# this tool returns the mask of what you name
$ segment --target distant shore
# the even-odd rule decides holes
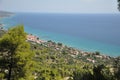
[[[0,11],[0,18],[9,17],[13,15],[14,15],[14,13],[5,11]]]

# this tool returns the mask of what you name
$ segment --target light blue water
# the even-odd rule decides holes
[[[2,21],[0,22],[4,23],[6,28],[13,26],[17,24],[24,24],[25,26],[25,30],[30,33],[34,34],[38,36],[42,39],[48,40],[52,40],[56,42],[61,42],[69,46],[77,48],[81,50],[94,52],[95,51],[99,51],[104,54],[114,56],[120,56],[120,15],[118,14],[47,14],[29,13],[17,13],[16,15],[8,18],[2,19]]]

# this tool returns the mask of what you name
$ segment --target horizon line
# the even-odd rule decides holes
[[[43,12],[35,11],[37,12],[33,11],[35,12],[29,11],[12,11],[4,10],[0,10],[1,11],[7,12],[18,13],[36,13],[49,14],[120,14],[120,12],[104,12],[106,13],[102,12],[89,12],[91,13],[87,12]]]

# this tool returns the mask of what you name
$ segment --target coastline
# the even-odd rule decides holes
[[[46,32],[48,33],[44,32],[46,33],[42,32],[39,33],[38,31],[39,34],[38,35],[36,31],[36,33],[30,31],[28,32],[27,30],[27,33],[31,34],[31,32],[33,36],[35,36],[41,40],[36,42],[38,42],[38,43],[42,41],[42,42],[46,42],[51,40],[52,41],[56,43],[62,43],[62,44],[75,49],[79,50],[83,52],[93,53],[97,51],[98,53],[99,51],[101,55],[112,56],[113,57],[117,57],[117,55],[113,54],[112,54],[108,52],[105,53],[105,51],[103,51],[96,49],[91,49],[93,48],[89,49],[89,46],[94,46],[94,41],[93,43],[87,43],[89,44],[88,46],[86,42],[86,45],[84,47],[83,41],[85,40],[79,40],[78,38],[79,41],[81,43],[75,43],[75,42],[79,42],[77,41],[76,40],[77,40],[76,38],[75,40],[75,41],[71,41],[70,40],[71,36],[70,38],[65,36],[63,41],[62,37],[63,39],[63,35],[56,34],[58,35],[58,37],[54,37],[57,36],[53,34]],[[102,46],[100,47],[105,47],[103,46],[105,45],[101,44],[95,43]],[[85,41],[87,42],[88,42],[89,41]],[[111,49],[113,48],[112,46]],[[34,41],[36,41],[35,39]]]
[[[100,55],[95,57],[104,58],[108,58],[112,56],[108,55],[102,54],[98,51],[93,52],[80,49],[76,48],[66,44],[62,43],[58,41],[53,42],[55,41],[53,40],[47,40],[40,38],[40,37],[33,34],[29,34],[31,33],[27,34],[27,40],[28,42],[32,42],[33,44],[37,43],[38,44],[43,44],[46,43],[44,44],[48,43],[47,44],[50,42],[49,46],[48,44],[47,47],[50,46],[48,47],[55,46],[57,45],[52,45],[52,43],[59,44],[59,43],[63,46],[61,47],[66,47],[71,49],[73,51],[69,52],[72,53],[72,54],[74,58],[74,54],[76,56],[80,53],[84,56],[90,55],[91,54],[95,54],[96,52],[99,53],[99,54]],[[90,61],[94,63],[95,61],[91,59],[88,59],[88,61]],[[0,28],[0,30],[4,30],[5,31],[4,27]],[[0,24],[2,26],[5,24]],[[54,48],[57,49],[57,47]]]
[[[69,46],[64,44],[64,43],[59,42],[55,42],[51,40],[46,40],[42,39],[39,37],[33,34],[27,34],[27,41],[28,41],[39,44],[43,44],[49,42],[59,44],[59,43],[64,46],[68,47],[75,50],[76,51],[77,51],[86,55],[88,55],[96,52],[100,54],[100,55],[105,57],[108,56],[108,55],[102,54],[98,51],[93,52],[87,51],[86,51],[72,47]],[[77,53],[73,53],[73,54],[78,55]],[[51,45],[50,44],[50,46],[51,46]],[[111,55],[109,55],[109,56],[110,56]]]
[[[13,16],[14,14],[15,13],[4,11],[0,11],[0,18],[9,17]]]
[[[43,40],[42,41],[39,37],[32,34],[27,34],[27,41],[28,41],[40,44],[46,42],[48,41]]]
[[[56,34],[60,37],[58,38],[59,37],[54,37],[57,35],[47,32],[40,32],[40,33],[36,31],[36,33],[35,33],[31,31],[32,29],[29,31],[28,29],[27,31],[28,33],[32,33],[33,35],[34,36],[35,36],[41,40],[36,42],[38,42],[38,43],[42,41],[42,42],[46,42],[50,40],[57,43],[61,43],[69,47],[79,50],[83,52],[93,53],[97,51],[100,52],[101,55],[112,56],[113,57],[117,57],[117,55],[112,54],[108,52],[104,53],[106,51],[101,51],[97,49],[89,49],[89,48],[90,44],[92,46],[95,46],[93,44],[95,43],[88,43],[89,45],[85,44],[87,45],[83,46],[84,45],[83,42],[84,40],[74,39],[76,40],[74,41],[68,41],[72,38],[70,36],[70,38],[65,36],[63,37],[63,35]],[[102,45],[103,48],[104,46],[104,45],[96,43],[96,44],[101,45]],[[75,42],[79,42],[77,41],[79,40],[80,43],[75,43]],[[63,38],[65,39],[63,41],[62,37]],[[75,44],[72,43],[74,42]],[[4,25],[3,23],[2,25]],[[87,40],[86,42],[88,42]],[[37,35],[34,35],[35,34]],[[87,46],[89,47],[86,47]],[[111,48],[112,50],[112,47]]]
[[[47,41],[49,40],[53,40],[51,41],[58,43],[56,42],[60,42],[66,45],[74,48],[77,49],[88,52],[93,52],[98,51],[102,54],[104,54],[110,56],[115,56],[115,57],[120,55],[120,48],[116,46],[102,43],[96,42],[98,41],[94,41],[87,39],[82,39],[81,37],[79,38],[74,36],[70,36],[63,33],[61,34],[62,33],[51,32],[48,30],[44,31],[46,30],[39,29],[38,25],[36,23],[37,27],[33,26],[30,24],[31,25],[25,24],[24,24],[25,26],[25,31],[29,33],[35,34],[36,35],[42,39]],[[13,20],[14,21],[12,24],[12,18],[9,19],[11,20],[9,23],[9,21],[5,20],[8,22],[7,25],[5,25],[5,28],[10,28],[7,26],[13,26],[19,24],[19,20],[18,23],[17,21],[15,21]],[[21,15],[19,18],[20,21],[21,20],[20,17],[22,17]],[[14,19],[16,20],[18,18]],[[22,22],[23,24],[24,22],[24,21]],[[3,22],[5,23],[7,22]]]
[[[42,47],[50,48],[51,50],[51,47],[54,51],[58,51],[59,52],[60,50],[61,53],[64,52],[64,54],[67,54],[72,57],[76,59],[81,59],[79,60],[83,59],[83,61],[92,63],[93,64],[97,63],[98,64],[102,63],[103,62],[108,63],[106,62],[114,58],[114,59],[117,57],[115,57],[104,55],[97,51],[95,52],[90,52],[81,50],[71,47],[59,42],[58,43],[56,42],[51,41],[53,40],[46,41],[42,40],[39,38],[37,42],[36,40],[38,37],[32,34],[33,35],[29,34],[27,36],[27,41],[34,45],[40,45]],[[30,36],[34,37],[30,39]],[[99,60],[102,60],[100,63]]]
[[[83,60],[81,61],[88,62],[94,64],[100,64],[104,62],[104,63],[108,63],[106,62],[116,58],[118,57],[107,56],[109,55],[104,55],[97,51],[95,52],[91,52],[85,51],[78,49],[74,48],[64,44],[65,43],[55,42],[51,40],[47,40],[47,41],[42,39],[39,37],[35,35],[31,34],[27,34],[26,39],[26,41],[30,42],[30,44],[42,46],[40,47],[46,47],[52,49],[57,52],[64,53],[62,54],[67,54],[73,58]]]
[[[28,46],[30,47],[26,48],[30,50],[24,50],[24,47],[25,49],[27,45],[20,46],[24,52],[18,53],[19,56],[20,53],[23,57],[25,52],[26,53],[27,53],[26,57],[32,55],[34,55],[30,57],[31,59],[31,61],[35,61],[35,64],[32,66],[36,67],[34,69],[35,72],[39,74],[40,73],[35,70],[37,70],[41,72],[44,72],[46,70],[50,70],[50,73],[55,70],[60,73],[57,74],[61,74],[61,71],[60,70],[64,71],[65,68],[65,74],[67,70],[67,72],[71,74],[67,75],[69,77],[73,77],[71,76],[72,74],[70,73],[73,73],[80,69],[80,73],[83,71],[85,71],[83,74],[88,74],[86,73],[87,70],[90,71],[92,76],[94,77],[95,74],[93,73],[95,72],[101,68],[103,69],[99,71],[101,71],[105,70],[105,72],[110,73],[108,72],[116,74],[113,71],[119,72],[119,66],[117,66],[119,63],[119,57],[116,57],[116,58],[104,55],[102,55],[98,52],[91,53],[89,52],[84,52],[71,47],[69,47],[61,43],[56,43],[52,41],[42,42],[39,43],[38,41],[42,40],[40,39],[36,36],[31,34],[28,34],[26,39],[26,34],[24,34],[24,38],[23,35],[20,35],[21,29],[22,27],[22,33],[25,33],[25,31],[23,30],[23,26],[17,26],[10,30],[8,30],[7,35],[4,39],[4,34],[3,36],[2,34],[3,38],[2,37],[1,42],[7,43],[9,40],[9,38],[14,39],[9,43],[13,45],[14,41],[17,39],[23,38],[22,42],[30,45]],[[8,35],[8,40],[4,42],[6,39],[6,38]],[[6,44],[2,44],[2,46],[7,46]],[[61,77],[61,80],[65,77],[66,77],[66,75],[63,77]],[[5,52],[0,52],[4,54],[6,53],[6,49]],[[21,57],[19,57],[18,55],[18,59],[22,58]],[[16,58],[15,56],[15,61],[14,64],[16,62]],[[4,58],[4,56],[5,55],[2,55],[3,57],[0,58]],[[15,45],[19,43],[17,42],[16,42]],[[42,74],[38,75],[36,76],[42,76],[40,75]],[[42,71],[40,70],[38,69],[42,69]],[[21,50],[20,48],[18,51]],[[33,64],[34,62],[30,63]],[[19,30],[19,31],[17,30],[18,28]],[[32,42],[30,41],[31,39],[32,41]],[[6,48],[9,49],[9,48],[10,47]],[[33,66],[35,65],[37,65],[37,66]],[[7,68],[6,68],[7,70],[9,69]],[[33,72],[33,71],[31,72],[32,74]],[[25,42],[28,41],[27,43]],[[17,48],[19,47],[18,45]],[[15,36],[13,36],[14,34]],[[13,38],[15,37],[15,39]],[[20,45],[22,44],[18,44]],[[30,53],[31,50],[31,54]],[[6,56],[8,56],[7,54]],[[81,72],[81,68],[82,70]],[[116,71],[117,69],[118,71]],[[61,76],[63,75],[59,75]],[[51,79],[53,79],[52,77]],[[17,32],[19,33],[16,33]],[[15,35],[16,34],[18,35]],[[11,47],[10,48],[11,50]],[[29,52],[26,52],[27,51]],[[27,59],[28,61],[28,58]],[[23,60],[22,61],[23,63]],[[44,64],[46,65],[43,65]],[[112,72],[111,70],[112,69]],[[89,80],[89,77],[88,78]]]
[[[113,49],[117,50],[116,49],[118,50],[116,46],[112,46],[107,44],[108,45],[100,43],[87,40],[87,42],[86,39],[76,39],[76,37],[73,37],[69,36],[71,37],[64,35],[51,33],[47,32],[43,32],[41,31],[40,33],[38,32],[35,33],[37,35],[43,39],[44,40],[49,41],[47,40],[52,40],[52,41],[57,43],[60,42],[70,47],[72,47],[76,49],[88,52],[94,52],[98,51],[102,54],[115,57],[118,57],[116,56],[120,54],[116,52],[116,54],[115,51],[111,49]],[[86,43],[85,45],[84,42],[86,42]],[[72,37],[73,40],[71,40]],[[48,37],[43,37],[46,36]],[[98,45],[97,47],[95,46]],[[34,30],[33,32],[34,34]],[[112,50],[113,52],[111,52]],[[113,54],[111,53],[115,53]]]
[[[93,53],[97,51],[98,51],[103,55],[115,57],[119,56],[119,51],[119,47],[113,46],[112,44],[112,46],[108,44],[107,45],[102,43],[99,43],[94,41],[94,42],[89,40],[83,39],[79,39],[75,37],[73,37],[67,35],[54,33],[52,32],[53,33],[44,31],[34,29],[34,30],[30,28],[28,29],[26,29],[28,33],[32,33],[31,32],[39,37],[40,37],[40,39],[47,41],[51,40],[52,41],[57,43],[61,42],[59,43],[63,43],[63,44],[76,49],[81,50],[85,52],[89,52]],[[118,50],[118,51],[114,51],[114,50]],[[83,43],[86,42],[86,44]],[[96,46],[97,44],[97,48]],[[71,39],[72,38],[72,41]]]

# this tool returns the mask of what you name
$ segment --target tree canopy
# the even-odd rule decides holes
[[[120,0],[118,0],[118,8],[120,12]]]
[[[50,41],[39,44],[34,42],[26,41],[26,33],[24,32],[24,28],[22,25],[18,25],[20,26],[13,27],[8,30],[4,35],[3,33],[0,39],[0,80],[119,80],[120,78],[120,57],[114,58],[113,58],[109,56],[103,56],[99,53],[101,52],[89,53],[91,54],[85,52],[84,54],[73,48],[65,46],[61,43],[57,43]],[[75,51],[78,51],[78,54],[73,54],[77,52]],[[92,59],[92,63],[91,61]],[[93,61],[94,59],[94,63]]]
[[[1,74],[5,75],[3,76],[5,77],[9,80],[18,80],[22,78],[26,80],[28,80],[27,78],[31,76],[32,77],[29,71],[30,71],[30,67],[32,67],[32,59],[31,61],[33,54],[30,49],[30,46],[28,42],[26,42],[26,33],[24,32],[24,28],[21,24],[20,26],[17,26],[9,29],[7,33],[1,38],[0,39],[0,61],[1,65],[0,63]],[[33,78],[29,79],[29,80],[33,80],[31,79]]]

